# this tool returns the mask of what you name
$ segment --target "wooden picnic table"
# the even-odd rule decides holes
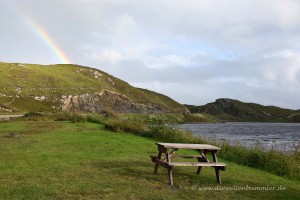
[[[170,185],[173,185],[172,169],[176,166],[194,166],[198,167],[196,174],[200,174],[201,169],[206,166],[215,168],[215,171],[218,184],[222,184],[220,175],[219,170],[225,170],[227,164],[217,162],[217,152],[222,149],[213,145],[205,144],[192,144],[172,143],[156,143],[158,150],[158,156],[150,156],[152,160],[155,164],[154,172],[156,175],[158,170],[159,164],[168,170],[169,182]],[[186,155],[174,156],[175,152],[180,149],[193,149],[198,151],[200,153],[197,155]],[[171,161],[171,158],[196,158],[198,162],[175,162]],[[206,156],[207,152],[212,154],[213,161],[210,161]],[[161,156],[165,153],[165,157]]]

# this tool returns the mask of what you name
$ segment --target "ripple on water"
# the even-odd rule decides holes
[[[205,139],[218,142],[222,142],[226,141],[234,145],[239,144],[248,147],[252,147],[257,146],[258,142],[263,148],[270,149],[276,149],[282,151],[288,151],[296,149],[296,145],[300,145],[300,124],[292,123],[238,123],[234,122],[234,123],[207,124],[183,124],[178,127],[180,128],[190,130],[195,136],[199,136]]]

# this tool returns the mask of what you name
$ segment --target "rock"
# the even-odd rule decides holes
[[[104,110],[109,110],[111,109],[116,112],[125,113],[163,113],[167,111],[166,108],[152,104],[148,105],[138,103],[119,93],[107,90],[104,90],[100,93],[89,94],[73,95],[75,96],[70,95],[66,98],[60,99],[63,103],[62,110],[67,111],[78,112],[87,112],[98,113]]]
[[[272,115],[264,111],[260,111],[261,113],[269,117],[273,116]]]
[[[7,112],[12,112],[14,111],[10,109],[0,105],[0,110]]]
[[[35,96],[34,99],[39,101],[43,101],[47,98],[44,96]]]
[[[115,85],[115,83],[109,78],[107,78],[109,82],[113,85]]]

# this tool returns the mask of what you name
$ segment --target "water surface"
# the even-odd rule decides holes
[[[287,151],[294,150],[298,144],[300,146],[300,124],[292,123],[247,123],[227,122],[229,123],[209,124],[205,123],[197,124],[185,124],[179,125],[179,128],[184,129],[190,130],[195,136],[199,136],[205,139],[216,142],[222,142],[226,141],[231,144],[235,145],[239,144],[248,147],[252,147],[256,145],[260,145],[264,148],[269,149],[273,148],[277,149],[281,151]]]

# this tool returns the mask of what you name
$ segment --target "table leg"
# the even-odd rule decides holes
[[[215,170],[217,181],[219,184],[223,184],[222,183],[220,175],[219,168],[217,167],[215,167]]]
[[[158,174],[157,173],[159,165],[157,162],[154,169],[154,174]],[[158,158],[160,161],[162,154],[162,153],[160,150],[158,154]]]
[[[199,166],[197,170],[196,174],[200,174],[202,168],[202,166]],[[198,159],[199,160],[199,159]],[[199,162],[200,162],[200,161]]]
[[[200,154],[202,157],[200,158],[201,157],[196,158],[198,159],[198,162],[209,162],[207,159],[205,154],[207,153],[205,152],[201,153],[203,152],[200,150],[198,150]],[[196,174],[200,174],[202,167],[203,166],[199,166],[197,169],[197,170]]]
[[[169,166],[168,169],[169,183],[171,185],[173,185],[172,168],[172,166]],[[169,152],[166,152],[166,159],[168,163],[171,162],[170,157],[172,156],[173,150],[171,153],[171,156]]]
[[[171,185],[173,185],[173,180],[172,173],[172,169],[171,165],[168,169],[169,183]]]
[[[217,181],[219,184],[222,184],[221,177],[220,178],[219,168],[217,167],[215,167],[215,170]],[[216,151],[215,151],[213,152],[212,153],[214,163],[215,162],[217,162],[217,160]]]
[[[177,147],[177,149],[173,149],[169,154],[169,158],[170,158],[175,154],[178,149]],[[165,162],[167,160],[167,156],[164,160]]]

